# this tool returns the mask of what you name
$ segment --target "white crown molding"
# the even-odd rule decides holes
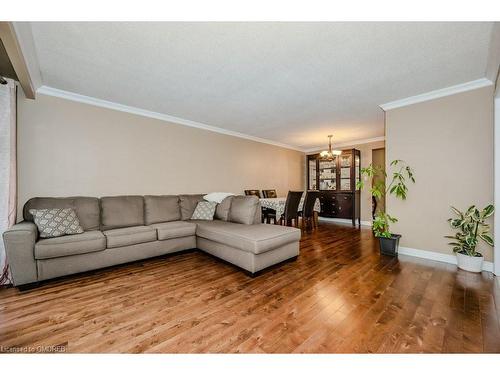
[[[425,259],[430,260],[452,264],[457,265],[457,260],[455,255],[447,254],[440,253],[431,251],[417,249],[406,247],[401,247],[400,245],[398,253],[404,255]],[[483,271],[493,272],[493,263],[488,261],[483,261]]]
[[[110,109],[156,119],[168,122],[218,133],[266,144],[297,151],[304,152],[304,150],[300,148],[270,140],[249,135],[221,128],[194,121],[189,120],[173,116],[126,105],[100,99],[50,87],[45,85],[38,88],[37,93],[40,94],[56,97],[87,104]]]
[[[371,143],[376,142],[385,141],[385,136],[381,136],[381,137],[370,138],[366,139],[362,139],[348,142],[339,143],[335,143],[331,146],[334,148],[339,148],[349,146],[353,146]],[[303,152],[308,153],[312,153],[320,151],[324,149],[325,149],[325,147],[321,148],[315,147],[316,148],[312,148],[303,150]]]
[[[460,84],[437,90],[432,91],[414,96],[409,97],[394,101],[379,105],[380,108],[385,111],[391,110],[397,108],[406,106],[439,98],[451,95],[476,89],[492,85],[494,83],[485,77],[480,79]]]

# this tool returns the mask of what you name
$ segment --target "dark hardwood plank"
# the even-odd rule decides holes
[[[317,229],[303,234],[300,256],[296,261],[279,265],[252,278],[232,266],[197,251],[182,253],[45,282],[38,288],[22,292],[15,288],[0,288],[0,349],[4,351],[11,347],[62,346],[69,352],[88,352],[249,353],[383,353],[500,352],[500,282],[490,273],[472,274],[457,270],[455,266],[408,257],[391,258],[378,255],[376,240],[369,229],[358,229],[347,226],[321,223]]]

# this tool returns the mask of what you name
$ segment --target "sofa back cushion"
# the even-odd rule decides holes
[[[114,196],[112,197],[103,197],[100,199],[101,203],[101,230],[108,230],[118,228],[144,225],[144,198],[141,196]]]
[[[229,213],[229,221],[231,222],[243,224],[252,224],[256,223],[256,217],[260,218],[260,215],[257,215],[257,211],[260,210],[260,202],[257,196],[234,196],[231,202]]]
[[[229,219],[229,215],[231,204],[233,197],[234,196],[229,196],[225,198],[217,205],[215,215],[215,219],[221,220],[224,221],[228,221]]]
[[[144,197],[145,225],[163,222],[176,221],[181,220],[181,215],[179,201],[179,197],[174,195],[166,195],[158,196],[146,195]]]
[[[189,220],[192,216],[198,203],[199,202],[204,200],[203,197],[206,194],[193,194],[189,195],[179,195],[180,202],[181,220]]]
[[[29,213],[29,209],[43,209],[66,208],[73,208],[75,211],[79,220],[80,224],[85,231],[99,230],[100,224],[100,216],[99,199],[92,197],[35,197],[26,202],[23,208],[23,216],[26,221],[34,222],[33,215]]]
[[[253,219],[253,224],[261,224],[262,222],[262,208],[259,200],[256,211],[255,212],[254,221]]]

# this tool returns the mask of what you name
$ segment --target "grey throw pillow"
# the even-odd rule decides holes
[[[213,220],[217,204],[216,202],[200,201],[197,205],[191,218],[191,219],[196,220]]]
[[[253,224],[259,204],[259,199],[255,196],[235,196],[232,200],[230,209],[229,214],[229,221],[232,222],[244,224]]]
[[[30,209],[29,212],[33,217],[35,223],[38,229],[41,238],[47,238],[63,236],[64,235],[79,234],[84,232],[74,209],[72,208],[56,208],[52,209]]]

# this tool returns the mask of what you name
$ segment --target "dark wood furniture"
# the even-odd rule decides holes
[[[320,192],[316,190],[310,190],[306,192],[306,193],[302,209],[302,211],[299,211],[299,215],[302,219],[302,228],[307,229],[317,227],[317,224],[315,216],[314,207],[316,201],[320,196]]]
[[[285,205],[284,213],[282,215],[279,220],[279,224],[282,225],[283,221],[287,226],[292,226],[292,221],[295,221],[295,226],[298,227],[298,209],[303,192],[301,191],[289,191],[287,195],[287,199]]]
[[[256,196],[260,199],[261,197],[260,190],[244,190],[246,196],[252,196],[250,195]]]
[[[263,196],[265,198],[277,198],[277,194],[276,190],[272,189],[274,190],[262,190]]]
[[[264,220],[267,224],[271,224],[271,219],[275,225],[277,222],[276,211],[272,209],[268,208],[262,208],[263,212],[263,216]]]
[[[307,186],[308,190],[319,190],[320,194],[321,210],[319,215],[322,217],[348,219],[352,221],[353,227],[357,221],[360,226],[360,191],[356,189],[356,183],[360,177],[360,151],[356,149],[351,149],[347,150],[343,150],[341,155],[335,156],[330,159],[321,158],[319,154],[307,155]]]

